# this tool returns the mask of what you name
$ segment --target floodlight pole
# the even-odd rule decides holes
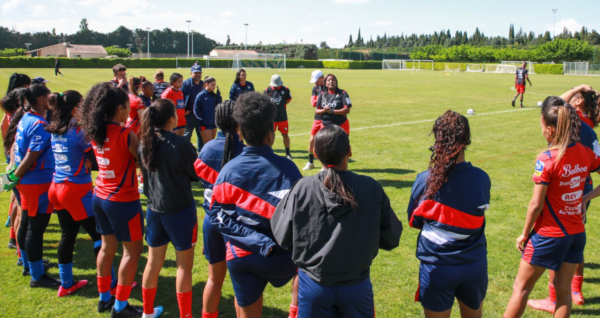
[[[191,35],[192,41],[191,52],[191,56],[193,59],[194,55],[194,32],[196,31],[192,30],[191,29],[192,34]]]
[[[188,37],[187,41],[188,39],[187,48],[187,58],[191,57],[190,56],[190,26],[191,20],[186,20],[186,21],[188,24]]]
[[[245,45],[245,50],[247,50],[247,42],[248,26],[250,24],[246,23],[244,25],[246,26],[246,30]]]
[[[552,9],[554,15],[554,19],[553,34],[553,41],[555,41],[555,33],[556,17],[557,9]]]
[[[147,57],[149,60],[150,56],[150,42],[149,33],[151,29],[150,27],[147,27],[148,36],[147,37]]]

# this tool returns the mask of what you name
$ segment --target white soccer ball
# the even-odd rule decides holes
[[[539,106],[537,107],[542,107],[543,103],[542,101],[538,101],[537,105]]]
[[[472,109],[468,109],[467,114],[470,115],[474,115],[474,110]]]

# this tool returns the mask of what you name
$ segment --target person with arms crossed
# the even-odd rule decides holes
[[[193,110],[194,114],[200,122],[201,134],[204,144],[215,138],[217,134],[217,127],[215,121],[215,110],[218,104],[222,102],[221,94],[219,88],[216,84],[216,79],[212,77],[208,76],[204,79],[204,90],[198,94],[194,102],[194,106]]]
[[[268,95],[277,107],[277,113],[274,120],[274,131],[279,130],[282,135],[286,153],[286,158],[293,159],[290,150],[289,127],[286,106],[291,102],[292,98],[289,88],[283,86],[283,82],[280,75],[276,74],[272,76],[270,86],[265,89],[264,94]]]
[[[324,83],[324,78],[323,73],[319,70],[312,71],[310,83],[314,84],[311,94],[311,103],[312,107],[316,107],[317,102],[318,98],[323,92],[325,88]],[[309,160],[305,166],[302,170],[309,170],[314,168],[314,141],[315,135],[318,131],[319,127],[321,127],[322,115],[320,115],[315,112],[314,120],[310,136],[308,154],[309,152]]]
[[[520,107],[523,108],[523,100],[525,92],[526,84],[526,80],[532,86],[531,82],[528,75],[528,71],[526,67],[527,66],[526,62],[523,62],[522,67],[517,69],[516,73],[515,84],[515,88],[517,92],[511,103],[514,108],[516,99],[520,96]]]
[[[201,134],[201,126],[199,121],[194,114],[194,105],[197,95],[204,90],[204,83],[202,80],[202,67],[196,63],[191,69],[191,77],[183,82],[182,91],[184,94],[185,103],[186,125],[184,136],[191,140],[194,130],[196,131],[197,143],[197,152],[200,152],[204,144]]]
[[[255,90],[253,83],[246,80],[247,72],[243,69],[239,69],[236,74],[236,78],[230,90],[229,96],[230,100],[234,101],[241,95],[248,92],[254,92]]]
[[[327,89],[318,97],[316,107],[316,114],[322,116],[322,120],[320,124],[314,123],[311,134],[315,134],[327,124],[334,124],[340,126],[349,136],[350,132],[350,125],[347,116],[350,112],[352,105],[350,98],[347,92],[339,88],[337,79],[334,74],[329,74],[324,78],[325,85]]]

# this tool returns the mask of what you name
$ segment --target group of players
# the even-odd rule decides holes
[[[238,317],[261,317],[266,284],[281,287],[293,281],[289,317],[374,317],[375,311],[369,268],[379,249],[391,250],[399,245],[402,227],[383,188],[374,179],[348,171],[351,150],[347,115],[352,105],[348,94],[339,88],[336,76],[314,71],[310,77],[314,85],[311,103],[316,108],[306,169],[314,168],[314,156],[321,161],[321,172],[303,179],[295,163],[272,152],[276,129],[282,133],[290,159],[286,107],[292,96],[276,74],[264,94],[256,93],[244,70],[238,71],[228,100],[223,101],[214,77],[202,79],[202,69],[195,64],[187,81],[176,72],[165,83],[163,71],[156,72],[154,84],[141,77],[126,77],[124,65],[115,65],[111,81],[94,85],[85,96],[73,90],[54,94],[42,84],[33,84],[27,75],[14,73],[1,105],[5,112],[2,131],[9,168],[0,178],[3,191],[13,190],[11,204],[11,246],[17,248],[24,275],[31,276],[30,287],[58,288],[58,297],[68,296],[89,282],[73,278],[73,249],[80,226],[84,228],[94,242],[97,270],[98,312],[110,312],[112,317],[158,317],[163,311],[154,301],[169,242],[175,247],[177,269],[176,288],[180,317],[192,317],[192,272],[198,225],[192,182],[201,181],[204,187],[203,253],[210,264],[203,296],[202,317],[218,317],[222,284],[228,271],[235,292],[235,310]],[[571,302],[583,303],[581,292],[585,238],[585,210],[590,200],[600,195],[600,188],[592,189],[590,173],[600,168],[600,147],[593,129],[600,119],[597,92],[584,84],[561,95],[548,97],[542,105],[541,128],[549,148],[539,155],[533,177],[535,185],[523,232],[516,243],[523,256],[504,317],[521,317],[527,305],[566,317],[570,316]],[[436,120],[432,132],[435,138],[428,170],[419,174],[412,188],[408,210],[409,225],[420,230],[416,254],[421,263],[416,299],[422,303],[426,317],[450,317],[454,299],[458,299],[462,317],[481,317],[488,283],[485,211],[489,208],[491,181],[486,173],[465,160],[465,150],[472,141],[468,118],[449,110]],[[45,273],[50,265],[43,257],[43,235],[54,211],[58,217],[62,234],[58,249],[59,280]],[[144,231],[149,253],[142,281],[142,309],[128,304],[143,246]],[[546,269],[550,269],[550,296],[542,301],[527,301],[530,291]],[[137,180],[143,180],[142,191],[148,200],[144,221]],[[120,243],[124,252],[117,273],[113,268],[113,260]],[[200,136],[197,150],[189,141],[195,128]],[[91,178],[91,170],[99,171],[94,187]]]

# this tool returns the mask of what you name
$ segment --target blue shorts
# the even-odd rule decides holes
[[[203,254],[210,264],[215,264],[226,260],[226,243],[222,235],[215,226],[210,223],[209,215],[205,215],[203,223]]]
[[[369,277],[357,282],[357,284],[352,286],[334,287],[322,285],[314,281],[305,273],[299,269],[298,318],[323,318],[330,317],[334,318],[338,317],[357,318],[374,318],[374,302],[372,285]]]
[[[529,264],[538,266],[555,271],[559,271],[563,262],[575,264],[583,263],[584,257],[583,255],[586,242],[586,233],[584,232],[572,235],[567,235],[563,237],[548,237],[532,232],[526,244],[526,247],[522,255],[522,259]]]
[[[15,197],[19,206],[22,206],[21,201],[21,196],[19,190],[18,191],[17,187],[13,187],[13,189],[12,190],[15,195]]]
[[[246,307],[255,303],[261,296],[268,282],[276,288],[286,285],[297,273],[297,266],[293,263],[291,253],[288,254],[266,258],[258,254],[253,254],[227,261],[227,265],[237,302],[240,307]]]
[[[92,206],[95,214],[96,226],[97,232],[102,235],[115,235],[118,242],[132,242],[142,239],[144,230],[143,224],[142,208],[139,200],[128,202],[115,202],[102,199],[94,195],[92,199]]]
[[[150,247],[159,247],[172,242],[177,251],[185,251],[195,246],[197,239],[197,215],[196,206],[193,205],[188,208],[180,212],[173,214],[155,213],[149,208],[147,209],[146,220],[147,231],[146,236],[146,241]]]
[[[186,126],[184,125],[176,127],[172,130],[174,131],[181,130],[181,129],[185,129]]]
[[[204,125],[202,122],[200,126],[201,130],[201,131],[208,130],[210,130],[217,129],[216,125]]]
[[[425,309],[436,312],[442,312],[451,309],[456,298],[470,308],[476,310],[480,308],[482,302],[485,298],[488,284],[487,257],[470,264],[452,265],[437,265],[421,262],[419,274],[419,286],[415,300],[420,302]]]

